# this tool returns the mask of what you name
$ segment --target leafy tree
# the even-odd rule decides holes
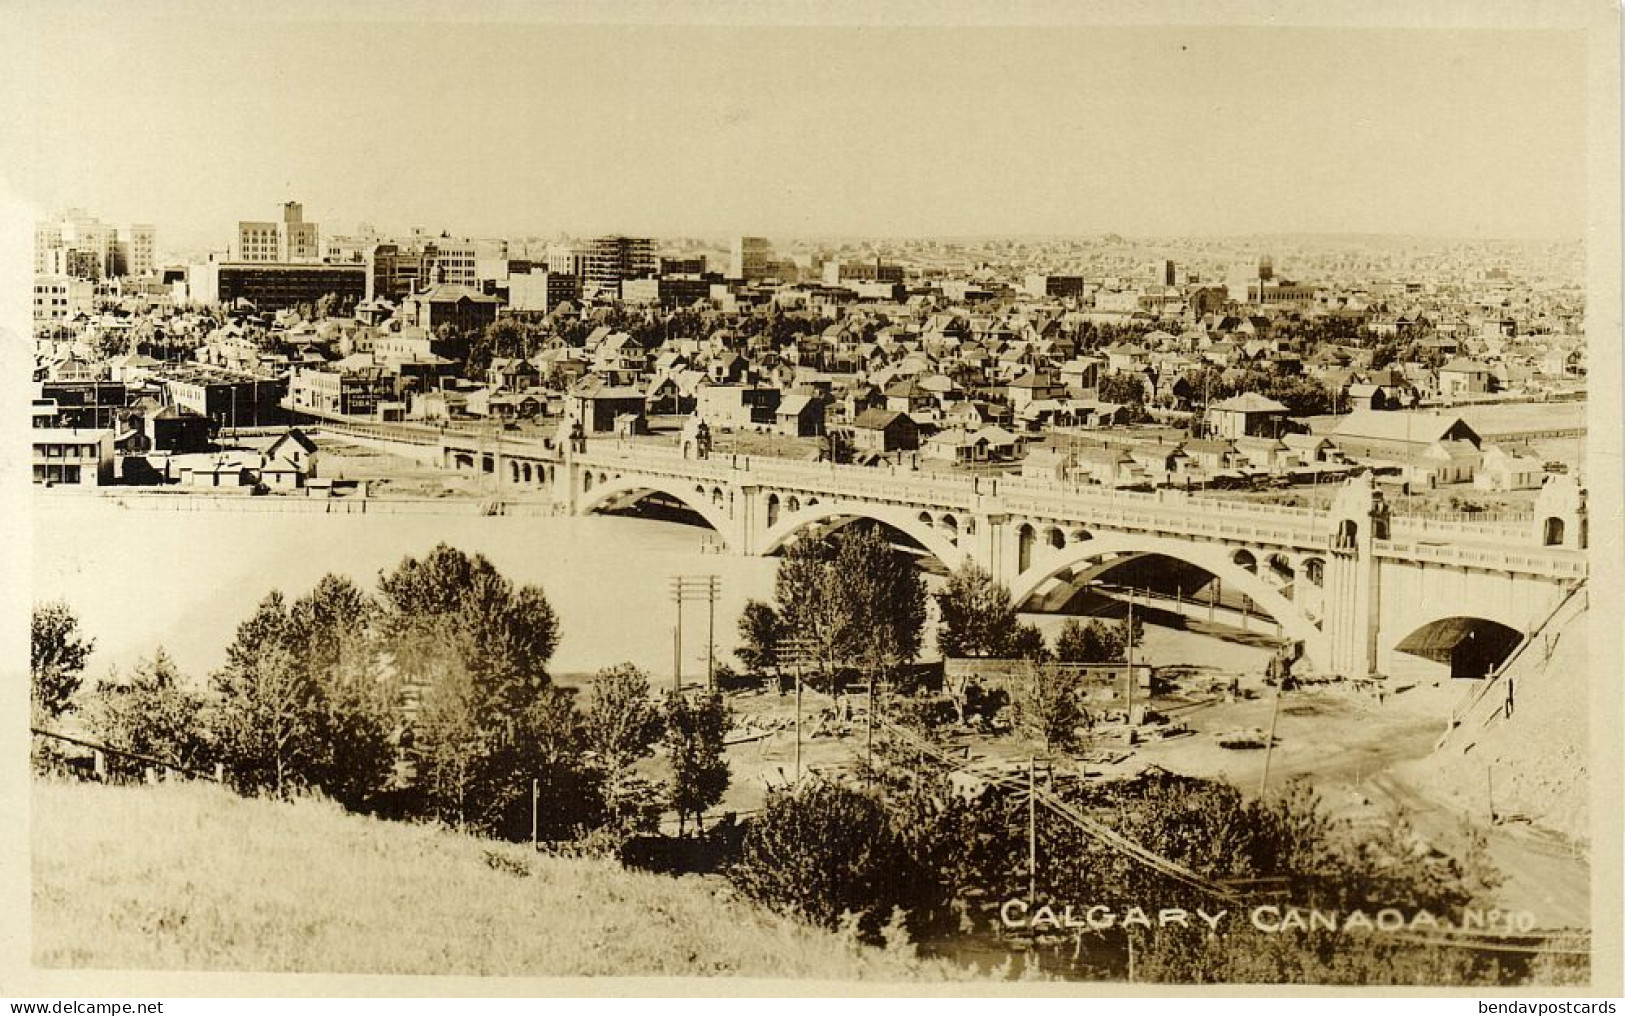
[[[751,824],[745,838],[741,859],[730,877],[751,899],[824,927],[836,928],[845,914],[862,914],[861,926],[872,933],[900,901],[896,894],[898,869],[906,863],[884,802],[875,794],[815,779],[790,790],[771,790],[762,813]]]
[[[94,647],[94,641],[81,633],[77,616],[65,602],[59,600],[34,605],[32,613],[31,630],[31,699],[35,712],[53,719],[72,709],[72,699],[81,686],[85,662]]]
[[[937,636],[938,649],[945,657],[1004,657],[1009,653],[1012,635],[1018,623],[1016,611],[1009,589],[972,561],[967,561],[953,572],[942,591],[936,594],[940,620]]]
[[[1137,647],[1143,639],[1143,623],[1136,617],[1131,628],[1127,623],[1108,623],[1093,619],[1086,624],[1073,619],[1068,620],[1056,638],[1055,657],[1062,663],[1098,663],[1125,661],[1130,636]]]
[[[397,756],[395,734],[399,721],[400,691],[380,665],[378,648],[369,630],[374,608],[367,597],[349,578],[330,574],[319,581],[313,590],[289,607],[285,633],[289,650],[314,683],[319,700],[317,734],[319,744],[313,755],[309,778],[331,796],[352,809],[366,808],[393,780]]]
[[[895,550],[877,530],[848,528],[828,538],[798,541],[789,548],[777,574],[776,597],[784,634],[807,640],[827,677],[839,666],[860,665],[882,674],[911,661],[918,655],[925,615],[924,584],[909,557]]]
[[[739,642],[734,654],[749,671],[757,674],[778,670],[779,645],[783,635],[783,622],[771,603],[752,599],[746,603],[739,620]]]
[[[834,563],[834,591],[852,612],[845,631],[848,657],[865,662],[871,674],[890,674],[895,668],[913,661],[919,653],[926,611],[926,595],[923,579],[911,559],[894,548],[876,528],[836,534]]]
[[[1036,626],[1029,623],[1021,623],[1016,625],[1009,637],[1007,653],[1010,658],[1037,661],[1047,660],[1051,655],[1042,633]]]
[[[205,721],[203,696],[190,689],[164,648],[158,647],[152,657],[140,660],[126,680],[113,673],[97,682],[87,713],[88,724],[96,737],[110,748],[169,761],[183,769],[200,770],[212,762],[213,754]],[[113,758],[108,765],[133,773],[140,770],[140,763],[122,763]]]
[[[1030,661],[1016,672],[1010,688],[1011,698],[1017,729],[1029,739],[1041,742],[1046,756],[1056,750],[1074,747],[1078,743],[1077,728],[1090,724],[1090,718],[1082,704],[1079,678],[1073,669],[1046,662]]]
[[[664,721],[651,693],[649,675],[630,663],[598,671],[594,679],[590,706],[585,717],[585,741],[595,754],[602,774],[602,790],[607,822],[614,828],[627,831],[643,831],[653,827],[659,815],[657,789],[633,771],[636,763],[651,754],[663,731]]]
[[[380,647],[408,692],[418,697],[420,705],[413,735],[420,780],[429,807],[443,818],[493,829],[500,824],[520,786],[504,763],[524,762],[524,753],[544,750],[527,733],[523,720],[552,687],[546,666],[558,642],[558,621],[539,586],[514,587],[481,555],[470,556],[442,544],[420,559],[408,558],[380,579],[377,627]]]
[[[1143,406],[1145,399],[1145,382],[1143,376],[1132,372],[1106,375],[1099,379],[1097,394],[1102,401],[1135,407]]]
[[[665,745],[669,754],[671,770],[670,803],[679,815],[679,835],[685,831],[687,818],[693,816],[697,828],[703,831],[703,812],[721,801],[729,783],[729,769],[725,754],[724,739],[731,722],[730,711],[720,693],[702,693],[690,698],[678,692],[669,692],[666,699],[665,720]]]
[[[281,796],[297,785],[307,785],[321,762],[324,720],[319,687],[295,650],[291,636],[288,611],[281,593],[273,591],[261,602],[255,613],[238,627],[236,638],[227,651],[228,662],[213,678],[218,700],[213,724],[222,758],[244,790],[268,789]]]

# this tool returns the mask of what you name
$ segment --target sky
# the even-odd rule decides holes
[[[1162,27],[925,28],[629,26],[90,17],[84,9],[31,22],[31,42],[1,61],[0,156],[7,186],[40,213],[77,205],[112,223],[155,222],[162,246],[225,245],[239,219],[271,219],[282,200],[300,200],[325,233],[348,232],[363,219],[387,230],[418,225],[468,236],[619,232],[659,236],[945,235],[1119,233],[1132,236],[1366,232],[1454,236],[1579,238],[1586,223],[1586,47],[1579,31]]]

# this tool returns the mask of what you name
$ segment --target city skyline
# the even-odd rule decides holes
[[[1151,28],[768,28],[366,24],[369,47],[357,49],[349,32],[304,21],[126,21],[43,19],[37,45],[12,62],[9,89],[26,113],[6,138],[13,190],[40,215],[80,205],[112,221],[155,221],[166,247],[224,247],[235,223],[293,199],[333,232],[365,219],[387,230],[415,224],[470,235],[633,233],[660,236],[954,236],[1364,234],[1523,239],[1578,239],[1586,221],[1584,38],[1558,31]],[[134,118],[75,63],[101,64],[124,51],[149,57],[123,66],[130,95],[156,97]],[[121,173],[83,155],[88,144],[115,152]],[[70,47],[80,61],[54,59]]]

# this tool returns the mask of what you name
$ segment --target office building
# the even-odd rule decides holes
[[[607,236],[594,239],[588,243],[584,280],[584,291],[589,295],[602,290],[618,297],[620,282],[630,279],[645,278],[654,275],[657,267],[651,239],[620,236]]]
[[[731,247],[728,278],[748,282],[758,281],[769,277],[774,253],[771,243],[762,237],[734,237]]]

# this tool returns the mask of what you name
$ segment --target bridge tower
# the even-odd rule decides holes
[[[1379,562],[1374,551],[1374,541],[1389,539],[1389,514],[1387,504],[1367,473],[1347,480],[1333,497],[1330,509],[1329,551],[1324,574],[1324,626],[1330,653],[1326,664],[1334,674],[1361,679],[1375,673],[1381,610]]]
[[[1585,490],[1572,475],[1558,474],[1547,477],[1535,500],[1534,523],[1537,527],[1536,541],[1542,546],[1582,550],[1588,546],[1588,526]]]

